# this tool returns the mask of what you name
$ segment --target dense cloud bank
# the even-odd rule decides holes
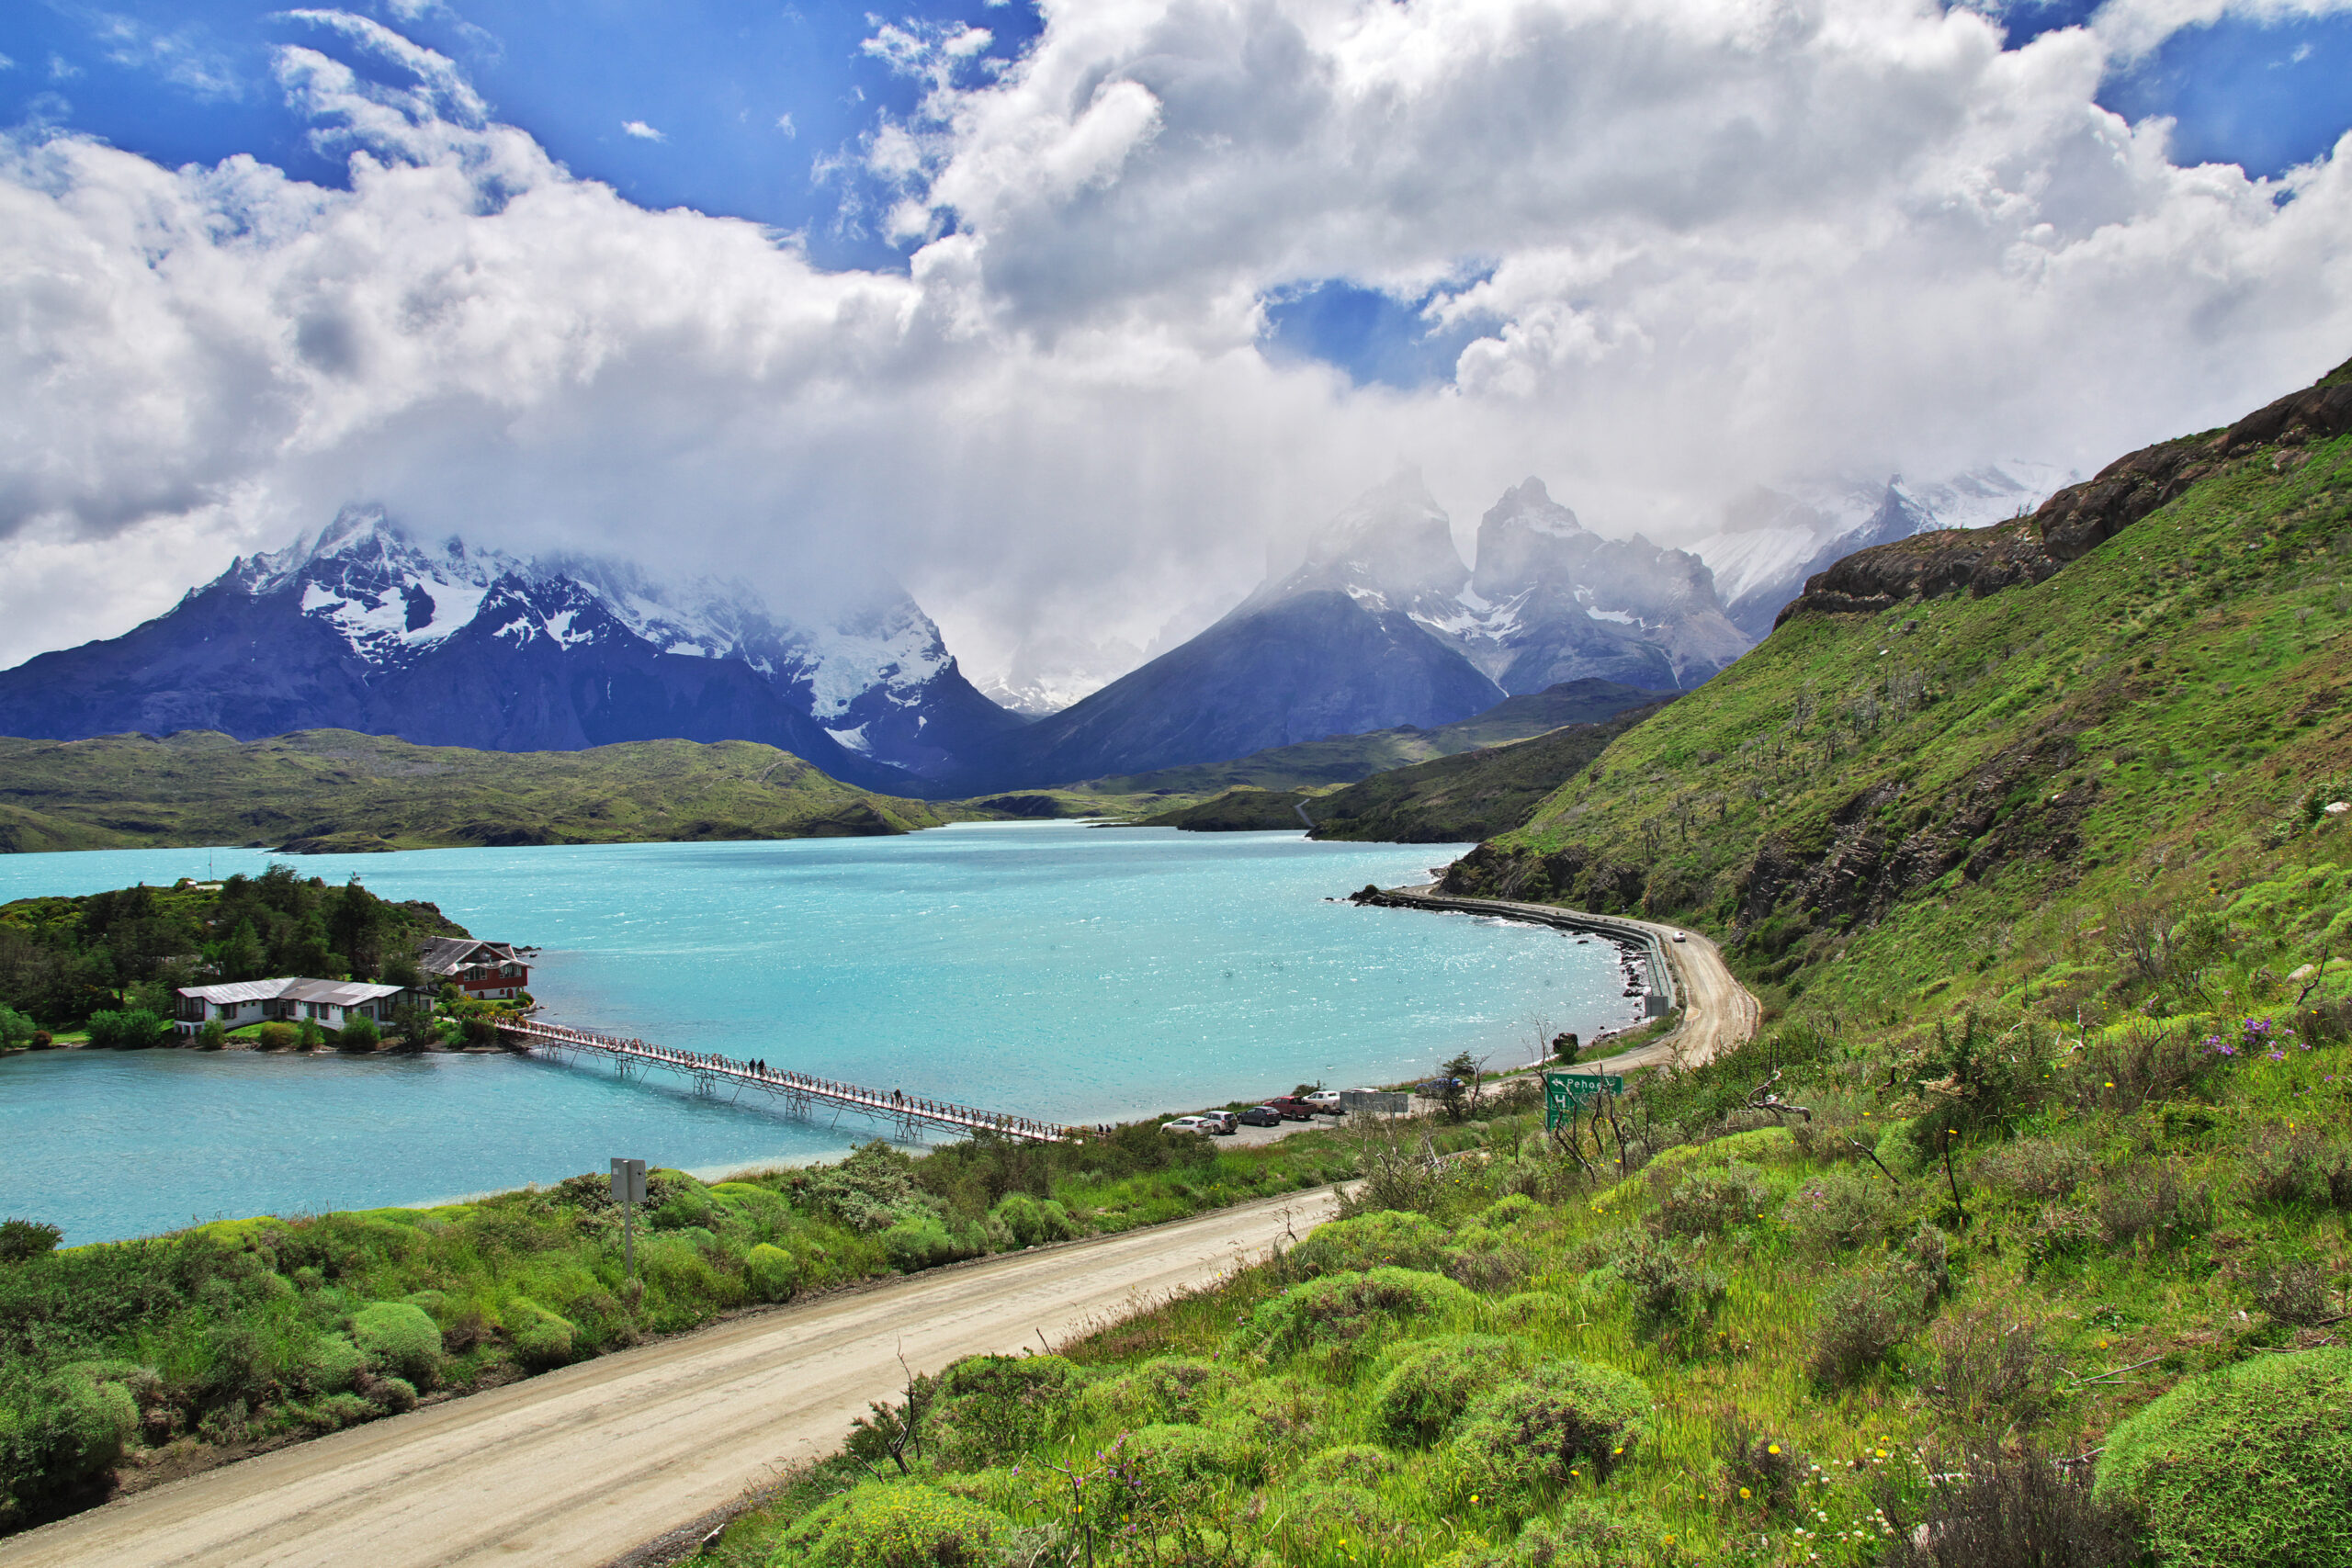
[[[1405,459],[1461,519],[1531,472],[1601,530],[1694,537],[1747,485],[1822,471],[1930,470],[2018,456],[2078,467],[2267,400],[2352,353],[2352,208],[2344,152],[2271,182],[2169,163],[2165,123],[2128,126],[2092,101],[2103,72],[2215,6],[2131,0],[2014,51],[1984,16],[1898,0],[1052,0],[1038,44],[1008,72],[986,68],[967,34],[885,26],[867,47],[927,84],[922,109],[842,153],[911,253],[905,274],[819,271],[792,241],[741,220],[643,209],[555,164],[525,130],[496,123],[449,62],[360,17],[316,12],[321,47],[280,51],[279,83],[353,164],[348,192],[309,186],[247,158],[173,171],[88,140],[20,130],[0,146],[0,661],[124,628],[241,550],[277,545],[354,499],[379,500],[420,530],[748,574],[789,607],[877,565],[906,579],[976,664],[1001,663],[1026,629],[1057,621],[1145,645],[1175,609],[1256,579],[1268,555]],[[1328,277],[1427,299],[1430,325],[1475,333],[1448,382],[1402,392],[1260,352],[1270,292]]]

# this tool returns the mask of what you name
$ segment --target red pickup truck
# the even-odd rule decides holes
[[[1261,1103],[1276,1111],[1286,1120],[1306,1121],[1311,1119],[1317,1109],[1303,1099],[1294,1096],[1282,1096],[1268,1099]]]

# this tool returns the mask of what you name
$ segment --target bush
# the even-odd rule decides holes
[[[776,1561],[817,1568],[975,1568],[995,1564],[1001,1548],[1012,1533],[1011,1522],[1002,1514],[934,1487],[916,1483],[887,1484],[868,1483],[827,1502],[794,1524],[782,1537]]]
[[[1819,1252],[1833,1253],[1885,1239],[1900,1216],[1900,1195],[1883,1176],[1840,1168],[1802,1183],[1784,1206],[1784,1218],[1800,1240]]]
[[[1419,1523],[1365,1485],[1350,1483],[1310,1482],[1291,1488],[1273,1500],[1268,1511],[1283,1522],[1276,1538],[1281,1561],[1294,1562],[1339,1562],[1366,1557],[1383,1559],[1414,1545]]]
[[[1448,1240],[1444,1230],[1422,1213],[1408,1211],[1382,1211],[1329,1222],[1315,1229],[1290,1255],[1294,1266],[1313,1276],[1363,1270],[1386,1265],[1411,1269],[1434,1269]]]
[[[197,1031],[195,1038],[198,1049],[208,1051],[219,1051],[225,1048],[228,1038],[228,1028],[220,1019],[215,1018],[206,1021]]]
[[[390,1414],[400,1414],[415,1408],[419,1401],[419,1391],[407,1380],[397,1376],[377,1380],[368,1396]]]
[[[30,1017],[0,1004],[0,1049],[26,1049],[30,1047],[37,1030]]]
[[[1726,1292],[1722,1276],[1700,1266],[1696,1252],[1682,1244],[1637,1234],[1629,1238],[1611,1260],[1611,1265],[1630,1289],[1636,1322],[1652,1332],[1699,1327],[1712,1319]]]
[[[901,1221],[884,1231],[878,1239],[892,1265],[902,1272],[911,1273],[973,1256],[978,1248],[965,1244],[949,1232],[943,1222],[930,1214]]]
[[[1661,1199],[1657,1218],[1665,1234],[1684,1236],[1710,1236],[1762,1217],[1770,1194],[1759,1169],[1736,1161],[1718,1170],[1700,1171],[1686,1178]]]
[[[1838,1295],[1816,1325],[1808,1371],[1814,1381],[1832,1390],[1849,1387],[1883,1364],[1912,1330],[1915,1309],[1899,1283],[1880,1273],[1863,1280],[1852,1293]]]
[[[1997,1427],[2036,1425],[2049,1411],[2055,1362],[2033,1325],[2002,1310],[1996,1303],[1946,1313],[1931,1326],[1928,1360],[1915,1370],[1930,1402],[1951,1420]]]
[[[2145,1519],[2158,1560],[2168,1568],[2338,1568],[2352,1557],[2352,1349],[2328,1348],[2245,1361],[2185,1382],[2110,1431],[2098,1467],[2095,1497],[2103,1504],[2131,1506]]]
[[[1555,1517],[1529,1520],[1510,1547],[1463,1554],[1459,1568],[1618,1568],[1661,1560],[1675,1561],[1670,1546],[1660,1551],[1664,1531],[1655,1517],[1644,1513],[1620,1513],[1597,1501],[1577,1498],[1566,1505]]]
[[[136,1400],[121,1377],[137,1370],[113,1364],[87,1363],[63,1369],[36,1382],[0,1389],[0,1529],[12,1529],[28,1522],[104,1481],[141,1422]]]
[[[2206,1232],[2212,1222],[2212,1201],[2207,1186],[2187,1182],[2171,1161],[2162,1161],[2150,1169],[2139,1162],[2120,1172],[2101,1192],[2098,1205],[2101,1237],[2109,1247],[2130,1247],[2143,1241],[2159,1249],[2174,1247]]]
[[[1734,1413],[1723,1425],[1725,1485],[1744,1502],[1767,1508],[1786,1510],[1799,1503],[1799,1488],[1809,1474],[1809,1460],[1792,1442],[1751,1426],[1744,1416]]]
[[[797,1288],[798,1267],[791,1254],[771,1244],[760,1242],[746,1252],[743,1261],[746,1282],[756,1298],[771,1303],[787,1300]]]
[[[1083,1382],[1076,1365],[1057,1355],[1012,1356],[982,1355],[954,1363],[941,1374],[932,1417],[933,1436],[942,1452],[960,1467],[974,1468],[1012,1457],[1053,1432]]]
[[[2020,1200],[2038,1202],[2064,1201],[2093,1176],[2097,1164],[2087,1149],[2047,1137],[2029,1137],[1998,1150],[1981,1162],[1975,1173],[1978,1180]]]
[[[1090,1418],[1113,1420],[1130,1425],[1189,1423],[1202,1421],[1211,1406],[1239,1386],[1243,1380],[1238,1372],[1204,1359],[1168,1356],[1149,1360],[1124,1374],[1110,1378],[1086,1390],[1080,1400]]]
[[[349,1051],[373,1051],[380,1044],[381,1035],[377,1024],[367,1017],[350,1017],[337,1035],[335,1043],[338,1049]]]
[[[62,1239],[62,1230],[54,1224],[19,1219],[0,1220],[0,1263],[17,1263],[52,1251]]]
[[[1948,1478],[1916,1504],[1885,1487],[1878,1501],[1891,1535],[1883,1559],[1885,1568],[2132,1568],[2143,1559],[2127,1514],[2096,1498],[2086,1479],[2061,1469],[2030,1447],[2020,1453],[1996,1450],[1939,1460],[1932,1468]]]
[[[1459,1284],[1436,1274],[1384,1267],[1364,1273],[1339,1273],[1311,1280],[1258,1305],[1235,1336],[1238,1348],[1255,1351],[1270,1360],[1317,1346],[1349,1343],[1378,1326],[1467,1311],[1476,1299]]]
[[[259,1025],[255,1032],[255,1039],[259,1049],[272,1051],[284,1050],[296,1044],[300,1034],[293,1025],[281,1021],[270,1021]]]
[[[368,1357],[351,1338],[340,1334],[322,1334],[311,1338],[291,1359],[285,1372],[301,1392],[311,1395],[322,1395],[348,1391],[368,1367]]]
[[[1003,1197],[991,1211],[991,1217],[1004,1228],[1017,1247],[1023,1248],[1074,1238],[1079,1229],[1061,1202],[1050,1200],[1039,1200],[1028,1194],[1015,1192]]]
[[[1476,1396],[1506,1377],[1520,1358],[1517,1345],[1511,1340],[1487,1336],[1455,1336],[1414,1346],[1377,1385],[1373,1404],[1375,1428],[1386,1440],[1408,1447],[1423,1447],[1439,1439]]]
[[[160,1043],[171,1032],[171,1024],[149,1010],[134,1009],[95,1012],[88,1019],[86,1027],[90,1044],[96,1048],[124,1050],[151,1048]]]
[[[2352,1209],[2352,1149],[2339,1140],[2323,1137],[2315,1129],[2306,1125],[2282,1139],[2273,1135],[2256,1147],[2248,1163],[2246,1179],[2247,1197],[2257,1206],[2284,1208],[2304,1206]]]
[[[499,1322],[515,1360],[529,1369],[541,1370],[565,1364],[572,1359],[576,1332],[574,1324],[527,1298],[519,1296],[510,1299],[500,1311]]]
[[[1643,1414],[1649,1405],[1648,1391],[1639,1380],[1616,1370],[1569,1360],[1547,1362],[1476,1399],[1450,1444],[1478,1491],[1530,1502],[1542,1489],[1567,1483],[1572,1470],[1588,1469],[1602,1480],[1632,1453],[1645,1430]]]
[[[2254,1303],[2276,1322],[2290,1326],[2312,1326],[2335,1315],[2338,1308],[2329,1289],[2327,1270],[2315,1261],[2306,1258],[2274,1263],[2259,1270],[2254,1279]]]
[[[315,1052],[326,1043],[326,1036],[323,1028],[315,1020],[304,1019],[295,1026],[295,1044],[298,1050],[305,1053]]]
[[[1223,1478],[1250,1471],[1242,1448],[1224,1433],[1185,1425],[1149,1425],[1125,1434],[1114,1444],[1107,1457],[1112,1482],[1122,1495],[1121,1506],[1147,1517],[1185,1514],[1201,1506]]]
[[[379,1302],[364,1306],[353,1318],[352,1338],[379,1373],[402,1378],[421,1387],[430,1387],[435,1378],[443,1352],[442,1337],[432,1317],[420,1306],[404,1303]]]

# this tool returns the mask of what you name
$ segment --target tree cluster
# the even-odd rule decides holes
[[[76,897],[39,897],[0,906],[0,1006],[51,1029],[72,1028],[97,1014],[143,1011],[168,1019],[176,987],[288,976],[415,985],[420,979],[414,953],[427,936],[467,934],[427,902],[390,902],[368,892],[356,878],[337,887],[277,863],[258,877],[232,876],[216,886],[184,882],[166,889],[141,886]]]

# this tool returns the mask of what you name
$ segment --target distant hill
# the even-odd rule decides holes
[[[943,794],[925,780],[1024,725],[968,685],[927,615],[904,592],[887,585],[820,626],[783,621],[742,583],[654,581],[626,563],[582,558],[523,559],[453,539],[419,540],[377,507],[348,507],[317,536],[274,553],[245,558],[169,611],[118,637],[42,654],[0,674],[0,734],[55,739],[209,729],[246,740],[332,726],[435,745],[535,753],[651,739],[748,740],[777,746],[860,786],[905,794]]]
[[[1413,763],[1532,737],[1566,725],[1596,723],[1624,710],[1656,701],[1662,694],[1597,678],[1564,682],[1542,692],[1509,698],[1466,719],[1430,728],[1408,725],[1363,734],[1338,736],[1257,752],[1234,761],[1093,780],[1077,787],[1106,795],[1204,795],[1240,788],[1296,791],[1351,783]]]
[[[243,744],[215,732],[185,731],[159,740],[136,734],[63,742],[0,738],[0,852],[217,843],[285,849],[296,852],[346,852],[432,847],[887,835],[993,814],[869,793],[838,782],[787,751],[752,742],[642,741],[579,750],[516,753],[416,746],[395,739],[324,728]]]
[[[1312,825],[1311,838],[1366,841],[1453,843],[1487,839],[1522,825],[1547,795],[1601,754],[1615,738],[1655,715],[1675,698],[1649,694],[1651,702],[1618,712],[1603,722],[1564,726],[1533,738],[1449,755],[1379,773],[1328,795],[1239,787],[1210,800],[1143,818],[1140,825],[1209,831],[1280,829]]]

